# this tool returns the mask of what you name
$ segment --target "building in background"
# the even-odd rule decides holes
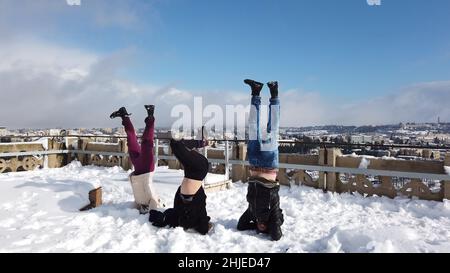
[[[374,137],[373,136],[363,135],[351,135],[350,138],[350,142],[352,143],[361,144],[368,143],[372,143],[374,141]]]
[[[0,126],[0,136],[4,136],[9,135],[9,133],[6,127],[4,127]]]
[[[60,129],[49,129],[49,135],[52,136],[58,136],[60,135],[62,130]]]

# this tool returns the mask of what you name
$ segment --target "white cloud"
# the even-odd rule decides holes
[[[85,74],[87,69],[97,61],[98,57],[94,54],[76,49],[68,49],[32,40],[21,40],[20,42],[16,41],[11,41],[0,45],[0,58],[3,62],[0,62],[0,71],[10,71],[26,69],[31,73],[48,73],[60,75],[60,76],[67,72],[78,70],[78,73]]]
[[[160,23],[158,13],[153,0],[143,1],[128,1],[118,0],[92,1],[70,0],[21,0],[19,4],[17,0],[0,0],[0,33],[3,39],[5,35],[12,36],[22,36],[37,33],[41,33],[45,28],[45,33],[58,34],[65,31],[65,28],[72,29],[81,24],[85,24],[90,28],[114,28],[127,31],[144,28],[147,30]]]
[[[93,16],[95,22],[98,26],[105,27],[118,26],[128,28],[138,25],[139,21],[139,17],[136,10],[132,9],[128,5],[125,1],[116,2],[112,3],[109,1],[107,2],[97,2],[95,8],[96,12]],[[121,8],[117,8],[120,6]]]
[[[194,95],[199,95],[198,92],[183,90],[174,86],[160,86],[136,84],[119,76],[117,71],[127,65],[127,60],[133,58],[133,51],[125,50],[106,56],[101,56],[88,52],[66,48],[34,40],[12,42],[0,46],[0,58],[4,58],[0,66],[0,79],[1,93],[0,108],[1,124],[13,128],[32,127],[30,128],[63,127],[90,127],[119,126],[116,120],[112,121],[108,118],[110,113],[121,106],[126,106],[133,114],[133,118],[138,122],[144,120],[145,114],[144,104],[155,104],[159,125],[170,125],[173,120],[170,116],[170,109],[177,104],[192,104]],[[206,94],[205,101],[219,104],[234,103],[241,94],[232,92],[225,100],[216,92]]]
[[[97,27],[105,28],[106,27],[118,27],[126,30],[141,29],[148,29],[160,24],[159,14],[155,6],[155,0],[137,1],[109,0],[106,1],[91,1],[83,3],[84,11]]]
[[[0,101],[0,114],[3,118],[2,122],[12,127],[83,126],[93,126],[105,124],[99,115],[110,111],[124,99],[128,98],[136,87],[132,83],[122,80],[115,75],[115,68],[119,67],[120,54],[104,57],[90,53],[69,49],[34,41],[12,43],[6,46],[0,45],[0,52],[5,55],[0,68],[0,82],[2,97]],[[151,92],[146,88],[140,87],[141,92]],[[111,105],[105,104],[107,100]]]
[[[66,48],[34,40],[8,42],[0,45],[0,90],[1,94],[0,105],[0,123],[11,128],[26,127],[40,128],[45,127],[88,127],[121,126],[116,120],[111,121],[108,117],[111,112],[121,106],[127,106],[139,128],[145,116],[144,104],[156,104],[157,125],[170,125],[174,120],[169,116],[173,105],[182,104],[192,105],[194,96],[203,96],[203,108],[210,104],[222,105],[224,112],[226,104],[248,104],[250,99],[248,87],[242,83],[242,91],[223,91],[201,92],[183,89],[174,85],[162,86],[136,84],[121,77],[117,71],[127,65],[127,60],[132,59],[133,50],[124,50],[105,56],[75,49]],[[440,81],[415,84],[404,88],[391,95],[360,101],[351,101],[344,104],[332,98],[323,96],[318,91],[292,90],[280,90],[282,118],[281,125],[292,126],[334,124],[381,124],[411,121],[435,121],[439,115],[442,120],[450,121],[450,109],[448,105],[450,98],[450,81]],[[263,102],[268,102],[268,98],[263,98]]]
[[[307,93],[300,91],[291,91],[282,96],[282,112],[284,118],[285,125],[306,125],[329,124],[362,125],[395,123],[412,121],[423,122],[432,122],[436,121],[438,116],[443,120],[450,121],[450,109],[447,104],[450,100],[450,81],[439,81],[437,82],[429,82],[414,84],[403,88],[394,93],[376,98],[369,99],[344,103],[338,100],[334,100],[320,95],[316,92],[312,93]]]
[[[366,0],[368,5],[372,6],[377,5],[375,6],[380,6],[381,4],[381,0]]]
[[[439,115],[444,120],[450,121],[450,109],[447,104],[450,100],[450,81],[437,81],[435,82],[427,82],[414,84],[403,88],[392,94],[367,101],[355,103],[347,106],[342,109],[343,113],[347,113],[346,118],[351,122],[358,124],[377,124],[389,122],[393,123],[409,121],[427,122],[436,121]]]
[[[66,3],[71,6],[75,6],[73,5],[80,6],[81,4],[81,0],[66,0]]]

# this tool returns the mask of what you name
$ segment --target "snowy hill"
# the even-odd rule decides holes
[[[282,228],[284,236],[279,242],[273,242],[263,235],[258,235],[251,231],[241,232],[236,230],[237,220],[247,206],[245,198],[246,185],[236,182],[230,190],[208,194],[207,205],[208,212],[216,226],[211,234],[204,236],[178,228],[155,228],[148,222],[147,215],[141,215],[134,209],[131,188],[127,179],[128,173],[118,167],[109,168],[88,166],[82,168],[77,161],[63,168],[0,174],[0,252],[450,252],[450,202],[434,202],[397,198],[393,200],[383,197],[364,198],[359,195],[323,193],[323,191],[301,186],[283,187],[280,191],[281,207],[285,215],[285,222]],[[159,166],[155,175],[155,187],[168,206],[172,206],[173,195],[183,176],[183,172]],[[88,203],[87,192],[93,188],[102,185],[104,206],[85,212],[77,210]]]

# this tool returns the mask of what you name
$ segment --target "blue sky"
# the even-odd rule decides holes
[[[447,100],[450,89],[450,0],[381,0],[380,6],[369,6],[366,0],[279,0],[244,0],[240,1],[220,0],[128,0],[81,0],[81,5],[70,6],[63,0],[34,1],[30,0],[3,0],[0,4],[0,33],[4,40],[21,45],[45,45],[38,48],[48,48],[51,56],[55,48],[67,55],[79,50],[87,60],[91,55],[104,60],[95,66],[90,62],[76,64],[77,55],[70,56],[71,65],[51,63],[57,67],[95,67],[99,70],[109,70],[111,79],[119,78],[143,94],[153,94],[158,90],[168,90],[177,94],[194,93],[198,95],[216,97],[229,92],[245,95],[249,92],[242,79],[250,78],[264,82],[279,80],[281,92],[289,92],[291,102],[305,101],[303,125],[330,123],[346,123],[350,124],[383,123],[412,120],[432,121],[438,116],[450,120],[450,113],[441,102]],[[370,104],[359,109],[373,108],[373,112],[358,120],[354,119],[356,106],[366,101]],[[336,114],[323,110],[336,102],[345,105],[339,111],[349,114],[332,119],[327,117]],[[416,112],[406,109],[425,99],[426,108]],[[398,102],[381,111],[375,104],[389,104],[394,101]],[[33,64],[42,68],[41,61],[35,55]],[[12,63],[25,59],[18,52]],[[94,84],[105,89],[111,87],[104,85],[99,81]],[[9,92],[20,93],[13,84]],[[83,84],[84,93],[94,92]],[[400,113],[395,109],[405,106],[405,113]],[[68,92],[66,87],[53,92]],[[380,117],[375,116],[380,112],[390,113]],[[111,108],[121,102],[111,102]],[[317,113],[311,113],[312,109],[320,109]],[[127,91],[117,90],[116,95]],[[148,91],[150,85],[154,90]]]
[[[150,82],[161,84],[176,83],[190,89],[206,91],[211,90],[243,90],[242,79],[248,77],[263,81],[278,80],[283,88],[288,89],[301,87],[308,90],[316,90],[325,95],[351,97],[364,97],[391,92],[402,86],[416,82],[441,80],[450,78],[450,2],[445,0],[420,1],[384,0],[380,6],[369,6],[365,0],[273,1],[266,0],[224,1],[206,1],[170,0],[157,2],[147,1],[131,1],[130,9],[136,12],[137,20],[130,26],[91,27],[88,21],[80,24],[76,15],[91,8],[89,1],[85,1],[79,6],[66,6],[67,12],[58,19],[61,27],[59,42],[77,46],[103,53],[129,48],[134,49],[133,64],[124,73],[133,80],[143,83]]]

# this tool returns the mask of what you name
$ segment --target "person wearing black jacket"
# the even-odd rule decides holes
[[[172,139],[170,143],[171,148],[174,154],[183,166],[185,175],[181,185],[176,192],[174,199],[174,207],[163,212],[155,210],[150,210],[149,220],[154,226],[163,227],[168,225],[171,227],[182,227],[186,230],[191,228],[203,235],[207,234],[211,227],[210,218],[207,214],[206,207],[206,195],[203,186],[203,181],[207,174],[209,166],[208,160],[202,155],[193,149],[200,148],[208,143],[205,141],[194,141],[176,140]]]
[[[250,86],[252,91],[251,108],[249,118],[249,140],[247,148],[247,153],[250,166],[250,176],[248,183],[247,195],[248,207],[238,221],[237,229],[242,230],[255,229],[259,232],[270,234],[272,240],[279,240],[282,236],[281,226],[284,221],[279,199],[279,184],[276,178],[277,177],[279,156],[278,155],[278,144],[280,109],[280,101],[278,97],[278,83],[274,81],[267,83],[269,87],[271,95],[269,109],[269,117],[267,127],[267,136],[264,140],[261,135],[260,122],[260,113],[261,101],[260,92],[264,84],[248,79],[243,81]]]
[[[249,205],[247,209],[240,218],[237,227],[238,230],[256,230],[262,233],[269,233],[273,240],[279,240],[282,236],[281,226],[284,221],[282,211],[280,208],[279,193],[279,184],[259,176],[251,176],[248,181],[247,198]]]

